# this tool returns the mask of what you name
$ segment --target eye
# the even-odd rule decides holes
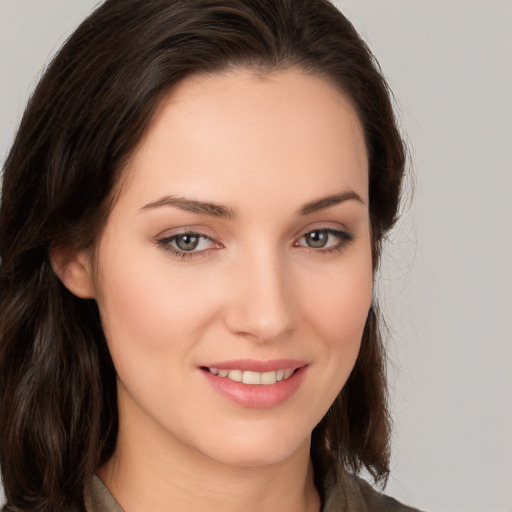
[[[206,252],[211,249],[220,248],[220,244],[216,243],[209,237],[203,234],[194,232],[185,232],[163,238],[157,241],[158,245],[175,256],[183,258],[184,257],[190,257],[205,253]]]
[[[340,250],[353,241],[354,235],[346,231],[332,229],[330,228],[323,228],[310,231],[302,236],[294,245],[299,246],[306,246],[319,252],[328,252]]]
[[[184,234],[175,236],[173,241],[178,249],[185,251],[192,251],[196,249],[199,245],[201,241],[201,235],[193,233],[188,233]]]

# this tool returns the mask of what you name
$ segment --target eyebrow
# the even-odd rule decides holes
[[[141,211],[152,209],[164,206],[174,206],[186,211],[199,214],[203,214],[219,218],[232,220],[236,218],[236,211],[229,207],[223,205],[176,196],[164,196],[156,201],[147,204],[141,208]],[[356,192],[349,190],[341,193],[318,199],[307,203],[299,208],[297,213],[303,217],[310,214],[350,200],[355,200],[363,204],[365,203]]]
[[[166,196],[156,201],[149,203],[142,207],[141,210],[152,209],[163,206],[174,206],[186,211],[199,214],[203,214],[215,217],[228,219],[231,220],[236,217],[236,212],[231,208],[221,205],[209,202],[199,201],[182,197],[174,196]]]
[[[318,199],[305,204],[298,211],[299,214],[303,216],[313,213],[350,200],[354,200],[364,205],[364,202],[359,195],[355,192],[351,190],[348,190],[337,194]]]

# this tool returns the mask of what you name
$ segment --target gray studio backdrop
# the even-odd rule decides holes
[[[390,372],[395,427],[392,472],[386,492],[398,498],[432,512],[511,512],[512,506],[512,226],[511,217],[512,181],[512,1],[506,0],[338,0],[337,5],[348,15],[376,54],[396,96],[403,129],[410,144],[415,186],[413,202],[409,204],[412,180],[407,193],[404,216],[387,249],[378,291],[389,325]],[[98,2],[94,0],[0,0],[0,160],[4,159],[27,97],[46,61],[79,22]]]

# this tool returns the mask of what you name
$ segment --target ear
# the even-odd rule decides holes
[[[50,259],[53,270],[67,289],[79,298],[95,298],[95,292],[93,280],[92,267],[90,251],[77,250],[76,248],[65,247],[50,250]]]

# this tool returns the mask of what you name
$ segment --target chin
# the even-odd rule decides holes
[[[309,458],[310,440],[310,431],[305,434],[286,432],[282,429],[267,429],[261,428],[256,431],[252,428],[252,432],[241,431],[203,447],[202,452],[210,458],[227,465],[238,467],[253,467],[275,465],[301,454],[306,454]]]

